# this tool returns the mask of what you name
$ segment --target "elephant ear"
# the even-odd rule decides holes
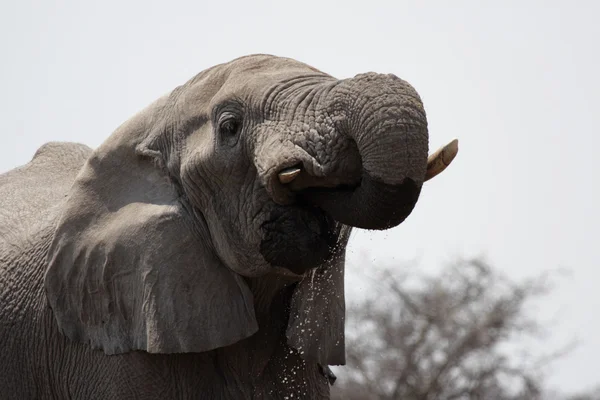
[[[311,270],[297,285],[291,300],[290,313],[286,335],[290,346],[296,349],[304,359],[314,361],[323,366],[345,364],[345,308],[344,283],[345,250],[351,230],[349,226],[343,226],[338,244],[331,260],[321,267]]]
[[[163,163],[153,158],[160,151],[148,147],[153,143],[148,132],[156,127],[156,106],[151,106],[121,127],[99,148],[94,152],[79,174],[68,196],[49,250],[45,286],[48,300],[61,331],[72,340],[88,343],[108,354],[116,354],[136,350],[158,353],[202,352],[229,345],[254,334],[258,329],[254,313],[252,294],[243,279],[223,265],[213,250],[202,216],[179,201],[176,185],[168,178]]]

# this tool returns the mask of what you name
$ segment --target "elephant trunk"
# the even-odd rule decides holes
[[[418,94],[409,84],[394,76],[368,73],[340,82],[329,94],[331,112],[335,117],[337,134],[345,135],[355,143],[362,164],[359,183],[353,187],[315,188],[306,191],[304,195],[310,202],[327,212],[336,220],[345,224],[366,229],[386,229],[396,226],[406,219],[416,204],[427,171],[428,138],[427,123],[424,108]]]

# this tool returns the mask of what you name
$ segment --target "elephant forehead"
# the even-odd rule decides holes
[[[236,59],[227,64],[223,64],[229,69],[229,74],[232,78],[239,77],[244,78],[257,77],[268,80],[275,81],[301,75],[312,74],[327,75],[317,69],[306,64],[289,58],[279,57],[264,55],[255,55]]]
[[[191,88],[202,88],[203,93],[212,97],[219,93],[234,93],[241,94],[246,93],[256,95],[269,91],[282,84],[309,76],[333,79],[332,77],[307,65],[294,60],[279,58],[270,58],[267,63],[262,60],[243,59],[203,72],[189,82]]]
[[[274,71],[270,70],[257,72],[251,74],[247,73],[241,73],[238,75],[230,75],[229,79],[223,83],[222,87],[216,92],[212,99],[213,105],[232,97],[238,98],[248,103],[259,102],[259,104],[268,105],[275,103],[280,103],[287,99],[298,97],[302,97],[303,92],[307,92],[324,81],[328,81],[332,79],[326,75],[316,75],[307,70],[297,69],[292,70],[282,70]]]

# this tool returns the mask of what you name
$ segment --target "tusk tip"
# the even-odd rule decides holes
[[[425,181],[426,181],[434,177],[446,169],[454,159],[458,152],[458,139],[455,138],[447,144],[436,151],[428,157],[427,167],[427,171],[425,177]]]
[[[458,144],[458,140],[459,139],[455,138],[443,148],[442,153],[444,164],[447,166],[451,163],[456,156],[458,152],[459,149]]]

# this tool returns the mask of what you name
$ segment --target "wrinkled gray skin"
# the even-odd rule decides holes
[[[425,111],[417,94],[407,83],[391,75],[365,74],[341,81],[294,60],[260,55],[246,57],[206,70],[127,121],[95,151],[74,143],[51,143],[41,147],[30,163],[0,176],[0,388],[1,398],[30,399],[240,399],[329,398],[329,365],[344,364],[344,254],[351,227],[384,229],[400,224],[416,203],[426,170],[428,139]],[[277,173],[290,166],[300,166],[303,172],[291,183],[281,184]]]

